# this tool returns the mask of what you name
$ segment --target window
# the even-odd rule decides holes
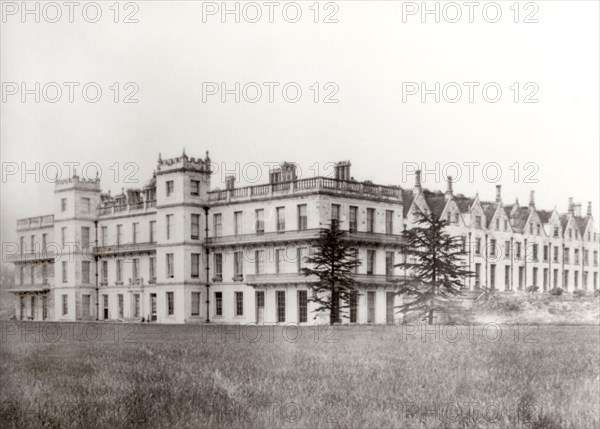
[[[387,251],[386,254],[386,275],[389,276],[393,276],[395,267],[394,268],[395,262],[395,253],[392,251]]]
[[[579,264],[579,249],[574,249],[574,264]]]
[[[532,274],[532,284],[533,286],[537,286],[538,282],[538,269],[537,267],[533,267]]]
[[[367,274],[371,275],[374,274],[375,266],[375,250],[367,250]]]
[[[61,201],[61,212],[65,212],[67,209],[67,198],[62,198]]]
[[[263,274],[264,272],[264,250],[256,250],[255,253],[255,273],[256,275]]]
[[[587,249],[583,249],[583,264],[586,266],[590,265],[589,264],[589,250]]]
[[[299,290],[298,293],[298,321],[299,323],[303,323],[307,322],[307,317],[308,313],[307,309],[308,305],[308,301],[307,297],[308,295],[306,290]]]
[[[354,206],[350,206],[349,209],[349,231],[352,232],[358,231],[357,230],[358,208],[358,207]]]
[[[218,213],[213,215],[213,219],[214,235],[216,237],[220,237],[222,234],[222,214]]]
[[[569,276],[569,272],[570,271],[566,270],[564,272],[564,278],[563,283],[564,285],[564,289],[567,289],[568,287],[569,282],[568,280]]]
[[[86,284],[90,283],[90,261],[83,261],[81,262],[82,276],[82,282]]]
[[[156,240],[156,221],[150,221],[149,224],[149,241],[151,242],[155,242]]]
[[[496,225],[496,230],[500,230],[500,220],[501,219],[497,218],[495,223]]]
[[[559,256],[558,257],[559,251],[559,250],[558,246],[554,246],[553,261],[554,262],[558,262]]]
[[[223,260],[222,257],[222,253],[215,253],[214,256],[215,273],[215,277],[214,281],[221,281],[222,279],[222,265]]]
[[[255,223],[256,233],[259,234],[263,234],[264,232],[264,209],[256,209],[255,212]]]
[[[583,273],[583,278],[582,285],[585,291],[588,287],[588,273],[589,272],[585,271]]]
[[[62,246],[65,246],[66,242],[67,227],[62,227],[61,230],[61,242]]]
[[[537,224],[536,227],[537,235],[541,235],[541,228],[540,224]]]
[[[121,259],[117,259],[116,262],[116,282],[122,284],[123,280],[123,260]]]
[[[482,222],[482,217],[480,216],[475,216],[475,224],[476,228],[481,228]]]
[[[331,221],[334,222],[334,221],[338,223],[340,222],[340,216],[341,206],[338,204],[332,204],[331,207]]]
[[[89,213],[90,213],[91,209],[90,208],[91,202],[90,198],[82,197],[81,200],[81,205],[82,213],[86,214]]]
[[[367,294],[367,323],[374,323],[375,319],[375,292],[373,291],[368,291]]]
[[[475,254],[477,255],[481,255],[481,238],[476,238],[475,247]]]
[[[64,316],[68,314],[68,296],[65,294],[63,294],[62,297],[62,315]]]
[[[24,275],[25,267],[23,266],[21,266],[19,271],[20,275],[20,285],[23,285],[24,283]],[[63,263],[64,265],[64,262]]]
[[[564,263],[568,264],[569,262],[569,248],[565,247],[564,250],[563,257]]]
[[[505,267],[505,290],[510,290],[510,267],[511,266],[507,265]]]
[[[558,271],[559,273],[558,269],[554,269],[553,272],[553,287],[558,287],[558,278],[559,276]]]
[[[132,278],[133,282],[137,282],[139,279],[139,260],[138,258],[134,258],[133,260],[132,258]]]
[[[119,318],[123,318],[124,316],[124,299],[123,294],[117,294],[118,302],[118,316]]]
[[[386,228],[385,230],[387,235],[389,235],[393,234],[393,218],[394,212],[391,210],[386,210]]]
[[[298,215],[298,230],[306,230],[307,228],[307,204],[297,205]]]
[[[543,260],[548,262],[549,254],[550,245],[544,245],[543,248]]]
[[[285,322],[286,318],[286,308],[285,291],[276,291],[277,311],[277,321],[278,323]]]
[[[120,225],[117,225],[116,235],[117,233],[116,240],[116,244],[119,245],[122,243],[122,233],[123,225],[119,224]]]
[[[46,285],[48,282],[47,270],[47,266],[45,262],[42,266],[42,284]]]
[[[357,248],[353,248],[355,249],[351,249],[351,253],[354,260],[359,260],[359,249]],[[358,265],[357,265],[352,268],[352,272],[354,273],[358,273]]]
[[[108,280],[108,262],[107,260],[103,260],[101,264],[101,284],[107,284]]]
[[[533,261],[538,261],[538,244],[533,244],[532,253]]]
[[[242,251],[238,251],[234,252],[234,280],[236,280],[241,281],[243,276],[243,255]]]
[[[149,260],[149,275],[150,281],[151,283],[155,283],[156,279],[156,257],[150,257]]]
[[[134,244],[138,242],[139,232],[139,223],[135,222],[132,225],[132,243],[134,243]]]
[[[191,239],[195,239],[195,240],[199,239],[200,231],[200,215],[198,214],[191,214]]]
[[[519,267],[518,274],[519,277],[518,282],[518,288],[521,289],[523,288],[524,280],[524,267]]]
[[[367,208],[367,232],[372,233],[373,233],[375,229],[375,224],[374,226],[375,220],[375,209],[371,208]]]
[[[504,223],[504,231],[507,231],[508,229],[508,222],[505,218]]]
[[[575,270],[574,273],[574,288],[577,289],[578,287],[579,271]]]
[[[277,226],[276,230],[280,232],[285,230],[285,208],[283,207],[278,207],[276,210],[277,222]]]
[[[67,269],[67,263],[66,261],[62,261],[62,283],[66,283],[68,282]]]
[[[594,266],[598,266],[598,251],[594,251],[593,254],[593,264]]]
[[[134,294],[133,295],[133,314],[136,318],[140,317],[140,294],[136,293]]]
[[[35,284],[35,267],[36,266],[32,265],[30,267],[30,284]]]
[[[171,214],[167,214],[166,217],[166,239],[169,240],[171,239],[172,233],[172,219],[173,215]]]
[[[198,253],[192,253],[191,256],[191,277],[193,278],[197,278],[199,277],[200,265],[200,254]]]
[[[494,264],[490,264],[490,288],[493,290],[495,290],[496,284],[496,265]]]
[[[529,226],[529,230],[531,235],[533,235],[533,223],[530,223]]]
[[[476,263],[475,266],[475,285],[478,289],[480,287],[481,283],[481,265],[480,263]]]
[[[174,315],[174,292],[166,292],[167,306],[167,315],[170,316]]]
[[[557,238],[558,236],[559,238],[559,229],[558,227],[554,227],[553,233],[553,237]]]
[[[548,280],[549,270],[548,268],[544,268],[543,271],[543,289],[544,291],[548,290]]]
[[[235,316],[243,316],[243,292],[235,292]]]
[[[510,241],[505,241],[505,249],[504,254],[505,258],[510,258],[510,251],[511,245]]]
[[[243,216],[243,212],[239,211],[235,212],[234,213],[234,235],[238,235],[242,234],[243,228],[242,230],[243,224],[242,226]]]
[[[44,253],[45,255],[47,248],[46,250],[47,244],[47,234],[45,233],[43,234],[42,235],[42,253]]]
[[[167,278],[174,278],[174,254],[172,253],[167,253],[166,256],[166,268]]]
[[[278,274],[284,272],[284,255],[285,249],[276,249],[275,252],[275,272]]]
[[[454,223],[459,223],[459,214],[460,213],[456,212],[454,214]]]
[[[298,273],[302,273],[302,268],[304,268],[306,264],[305,260],[308,255],[308,248],[306,247],[301,247],[297,248],[297,269]]]
[[[495,239],[491,239],[490,242],[490,252],[489,250],[490,256],[495,257],[496,255],[496,241]]]
[[[200,301],[201,293],[199,292],[191,292],[191,316],[198,316],[200,315],[200,311],[201,299]]]
[[[102,226],[101,229],[101,246],[107,246],[108,244],[108,227],[106,226]]]
[[[199,196],[200,194],[200,181],[191,179],[190,184],[190,195],[195,196]]]
[[[516,254],[516,259],[520,259],[521,257],[521,244],[522,243],[519,242],[515,243],[516,249],[515,248]]]
[[[215,316],[219,317],[222,316],[222,292],[215,292]]]
[[[166,196],[169,197],[173,195],[174,191],[174,181],[166,181]]]
[[[350,297],[350,317],[349,319],[350,323],[357,323],[358,305],[358,294],[356,291],[352,291]]]

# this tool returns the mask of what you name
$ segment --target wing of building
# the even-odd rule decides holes
[[[399,316],[393,308],[401,303],[394,282],[404,274],[397,267],[402,230],[413,226],[416,212],[430,212],[449,221],[449,233],[463,237],[467,257],[464,262],[476,276],[465,279],[464,290],[489,289],[511,293],[534,285],[545,291],[557,286],[569,291],[598,289],[598,236],[589,203],[584,217],[580,205],[570,200],[567,212],[537,210],[532,192],[528,206],[503,203],[500,186],[492,203],[454,193],[450,177],[446,192],[422,189],[419,171],[412,189],[356,181],[350,174],[350,162],[339,162],[334,177],[297,178],[295,164],[285,163],[270,173],[269,183],[236,188],[236,177],[227,176],[225,190],[211,189],[211,162],[207,153],[204,159],[189,158],[184,153],[181,157],[164,160],[159,157],[154,176],[142,189],[128,189],[116,196],[101,192],[100,180],[74,177],[56,182],[53,213],[17,221],[20,242],[8,260],[16,265],[14,293],[17,297],[17,316],[24,320],[146,320],[167,323],[205,322],[244,323],[314,323],[313,307],[308,298],[311,279],[300,274],[304,261],[321,230],[337,219],[358,252],[362,264],[355,273],[361,292],[346,313],[345,323],[397,323]]]

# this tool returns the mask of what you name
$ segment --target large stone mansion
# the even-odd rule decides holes
[[[445,192],[434,192],[421,188],[420,172],[416,172],[414,189],[355,181],[350,175],[350,162],[339,162],[335,169],[335,177],[298,178],[293,164],[285,163],[270,173],[269,182],[258,186],[235,187],[235,177],[227,177],[225,190],[211,190],[210,158],[192,159],[185,156],[159,161],[153,178],[141,189],[129,189],[115,197],[101,191],[100,180],[74,177],[56,182],[53,214],[18,220],[17,229],[20,239],[18,250],[8,259],[16,265],[14,293],[17,297],[17,317],[24,320],[74,321],[79,320],[147,320],[165,323],[205,322],[248,323],[314,323],[308,279],[299,272],[320,230],[336,219],[347,233],[362,262],[355,275],[361,291],[346,312],[345,323],[395,323],[401,317],[394,308],[401,300],[395,293],[395,280],[405,274],[394,266],[400,262],[399,248],[402,230],[413,226],[417,211],[430,212],[451,222],[450,233],[463,237],[468,258],[464,262],[475,275],[465,280],[465,289],[486,288],[499,291],[518,291],[536,284],[542,292],[557,286],[567,291],[598,289],[598,257],[599,241],[589,203],[585,216],[571,198],[566,213],[537,209],[532,192],[528,206],[504,204],[499,185],[495,201],[487,202],[453,193],[451,179]]]

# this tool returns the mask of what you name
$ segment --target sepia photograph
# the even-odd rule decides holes
[[[296,1],[104,0],[88,1],[0,0],[0,229],[0,428],[163,429],[600,429],[600,0],[403,1],[399,0],[300,0]]]

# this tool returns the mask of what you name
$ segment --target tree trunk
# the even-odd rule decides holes
[[[429,309],[428,318],[428,324],[431,325],[433,324],[434,312],[434,310],[433,309]]]
[[[330,325],[334,325],[333,324],[338,322],[339,316],[339,299],[338,295],[337,288],[334,283],[332,287],[332,294],[331,298],[332,300],[331,304]]]

